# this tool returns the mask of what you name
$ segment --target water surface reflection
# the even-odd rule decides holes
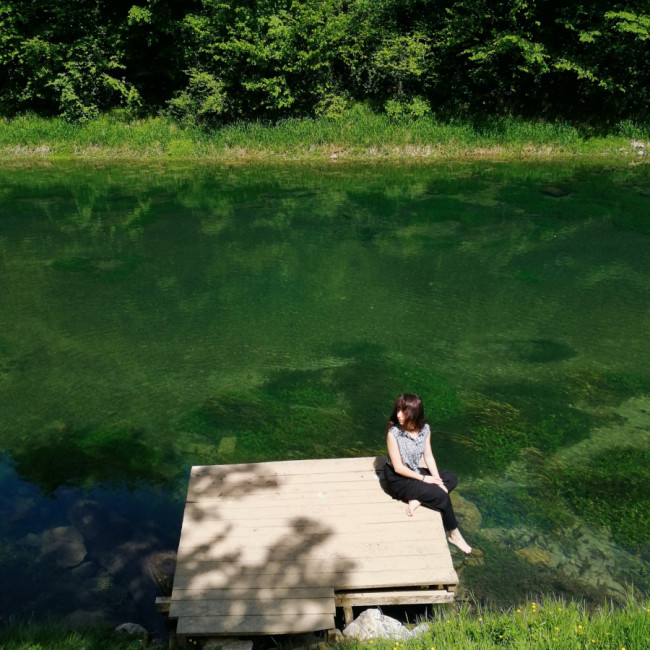
[[[462,585],[478,597],[506,604],[531,592],[554,591],[595,601],[624,599],[629,587],[648,592],[650,341],[649,175],[647,166],[482,163],[413,167],[320,167],[100,166],[56,165],[28,170],[0,169],[0,395],[2,467],[0,569],[18,588],[1,598],[6,615],[69,615],[85,608],[100,616],[122,616],[149,598],[177,540],[187,469],[193,464],[384,454],[383,424],[395,395],[406,390],[421,393],[435,432],[434,447],[439,463],[460,472],[468,540],[486,551],[485,565],[463,567]],[[48,550],[58,544],[73,550],[65,561]],[[38,578],[47,569],[47,590]]]

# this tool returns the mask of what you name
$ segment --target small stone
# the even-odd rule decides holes
[[[547,186],[540,189],[541,193],[554,198],[560,198],[568,196],[570,193],[566,190],[562,188],[555,186]]]
[[[343,635],[341,631],[335,628],[327,631],[327,641],[330,642],[338,642],[343,640]]]
[[[129,622],[130,623],[124,623],[116,627],[115,630],[117,632],[122,633],[133,636],[136,636],[141,639],[148,638],[148,633],[145,628],[138,624]]]

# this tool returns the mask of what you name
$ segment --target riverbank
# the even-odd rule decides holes
[[[130,120],[116,112],[82,123],[71,123],[59,118],[44,118],[28,115],[0,121],[0,161],[56,159],[190,159],[233,163],[253,161],[264,162],[304,161],[408,161],[421,162],[465,158],[517,159],[522,158],[552,158],[586,156],[633,159],[650,153],[650,126],[623,122],[612,126],[605,132],[561,122],[550,123],[512,118],[439,121],[429,116],[413,120],[397,121],[358,106],[339,118],[293,119],[274,124],[248,122],[208,129],[189,124],[181,125],[164,116]]]
[[[345,641],[326,645],[330,648],[342,647],[351,650],[414,650],[424,648],[453,648],[457,650],[469,650],[475,648],[604,648],[615,650],[639,650],[645,648],[650,631],[650,603],[642,603],[632,599],[623,607],[606,606],[590,611],[580,602],[563,600],[552,596],[529,601],[504,611],[474,606],[468,604],[440,606],[434,610],[435,617],[427,621],[422,627],[422,633],[405,641],[381,639]],[[142,647],[165,647],[164,641],[125,636],[110,630],[98,628],[71,630],[55,623],[42,624],[30,623],[25,625],[11,624],[0,630],[0,646],[5,650],[33,650],[43,648],[50,650],[88,650],[99,647],[121,650]],[[276,647],[295,647],[293,640],[289,638],[257,639],[255,646],[258,650]],[[192,640],[192,647],[203,648],[202,639]]]

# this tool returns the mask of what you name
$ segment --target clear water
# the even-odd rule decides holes
[[[433,448],[439,464],[460,474],[459,494],[475,506],[465,518],[468,540],[485,551],[485,564],[461,567],[462,594],[509,605],[529,594],[554,592],[598,602],[624,599],[628,590],[649,591],[650,448],[650,169],[647,165],[454,163],[431,166],[242,167],[62,164],[0,168],[0,453],[0,572],[16,589],[0,591],[0,609],[6,617],[95,615],[157,623],[153,603],[163,565],[177,546],[188,468],[194,464],[385,454],[384,426],[394,398],[403,391],[419,392],[434,430]],[[80,530],[88,556],[81,565],[67,566],[43,541],[58,526]]]

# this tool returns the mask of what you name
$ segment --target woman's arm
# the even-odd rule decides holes
[[[440,476],[432,451],[430,439],[432,435],[429,435],[426,440],[424,452],[424,457],[425,463],[431,475],[432,476],[424,478],[429,482],[438,485],[447,491]]]
[[[398,445],[395,439],[389,431],[387,435],[387,445],[389,458],[394,469],[400,475],[418,480],[424,480],[425,476],[405,465],[402,460]]]

